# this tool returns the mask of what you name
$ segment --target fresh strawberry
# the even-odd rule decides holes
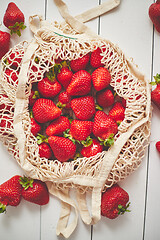
[[[109,112],[109,116],[116,121],[118,125],[124,120],[125,114],[125,109],[122,105],[121,102],[116,102],[113,107]]]
[[[22,192],[22,197],[27,201],[40,205],[44,205],[48,203],[49,201],[49,194],[47,186],[48,185],[44,184],[46,183],[36,179],[35,180],[30,178],[25,177],[21,177],[20,179],[20,183],[22,186],[23,187]]]
[[[57,107],[61,108],[64,109],[62,108],[67,109],[71,109],[71,97],[68,93],[67,91],[63,91],[65,92],[61,92],[58,96],[58,100]]]
[[[101,142],[101,140],[103,141],[104,139],[104,144],[105,146],[109,146],[113,144],[113,137],[118,131],[118,127],[115,121],[106,114],[105,112],[101,111],[97,111],[94,120],[93,129],[93,133]]]
[[[111,90],[109,89],[104,89],[102,90],[98,92],[97,91],[96,98],[97,104],[104,108],[107,107],[111,106],[114,102],[114,96]]]
[[[123,107],[126,108],[126,102],[127,104],[126,99],[122,98],[122,102],[121,102]]]
[[[21,36],[21,31],[19,30],[22,30],[26,28],[25,24],[24,26],[25,17],[24,19],[24,14],[22,12],[17,6],[14,2],[11,2],[9,3],[4,16],[3,21],[4,25],[9,29],[11,30],[11,34],[16,33],[17,33],[18,36]]]
[[[20,177],[21,176],[18,175],[14,176],[7,181],[0,185],[0,213],[2,213],[6,211],[6,206],[10,205],[11,206],[18,206],[21,200],[21,196],[22,188],[20,183],[19,182]]]
[[[159,153],[160,153],[160,141],[156,142],[156,148]]]
[[[63,133],[64,132],[68,129],[70,128],[70,123],[67,117],[63,116],[60,116],[60,117],[54,120],[46,129],[46,134],[49,136],[56,135],[60,135],[60,137]]]
[[[18,71],[14,72],[16,71],[10,69],[6,69],[4,73],[4,77],[6,78],[7,82],[13,85],[17,85],[18,83],[18,76],[19,72]]]
[[[2,132],[5,136],[6,134],[6,130],[9,131],[7,130],[11,131],[9,130],[13,129],[13,119],[5,115],[2,115],[4,116],[0,118],[0,132]]]
[[[76,98],[71,100],[71,107],[76,117],[81,120],[90,120],[94,115],[96,111],[95,109],[95,105],[94,98],[91,96],[82,96],[84,97]]]
[[[83,147],[81,151],[81,155],[84,157],[90,157],[96,155],[96,154],[101,152],[103,151],[103,147],[97,139],[93,139],[92,144],[88,146],[84,147],[86,146]]]
[[[124,214],[126,212],[131,212],[128,209],[130,203],[128,203],[129,199],[129,197],[128,193],[117,184],[114,185],[106,190],[107,191],[103,193],[101,201],[101,212],[102,216],[104,216],[110,219],[114,219],[118,217],[120,214]]]
[[[52,159],[53,155],[53,153],[48,143],[48,139],[47,137],[43,135],[38,133],[37,136],[37,143],[39,147],[39,154],[41,158],[46,157],[44,158],[51,159]]]
[[[29,97],[29,106],[32,107],[33,107],[33,106],[36,101],[40,96],[38,91],[36,90],[31,89],[31,93]]]
[[[91,53],[90,62],[90,63],[92,67],[97,68],[104,66],[103,65],[101,62],[102,58],[101,54],[102,52],[100,48],[99,47]]]
[[[50,121],[52,121],[57,118],[61,115],[61,109],[60,109],[55,105],[53,101],[49,99],[40,98],[36,100],[35,104],[34,104],[32,109],[33,113],[33,115],[36,121],[40,123],[44,123]]]
[[[90,92],[91,88],[91,75],[85,70],[81,70],[77,72],[72,76],[72,79],[70,83],[67,88],[67,91],[69,95],[74,96],[79,96],[86,95]]]
[[[30,114],[31,128],[31,133],[35,136],[41,131],[41,127],[35,120],[33,116],[32,111]]]
[[[6,32],[0,31],[0,59],[9,51],[10,41],[10,34]]]
[[[46,77],[47,78],[44,78],[40,81],[38,83],[38,90],[40,94],[44,97],[49,98],[54,98],[59,92],[60,94],[61,88],[62,88],[60,83],[54,79],[55,80],[51,80]]]
[[[106,68],[102,67],[98,68],[95,70],[94,71],[92,74],[92,80],[94,88],[98,91],[99,91],[107,87],[108,87],[108,84],[109,86],[111,80],[111,76],[109,72]]]
[[[72,141],[67,138],[56,136],[51,136],[48,138],[48,142],[50,146],[51,147],[55,157],[61,162],[65,162],[74,157],[76,152],[76,146]]]
[[[85,121],[77,120],[73,120],[71,123],[71,127],[69,131],[69,134],[64,135],[65,137],[69,137],[70,139],[74,138],[73,139],[78,141],[85,145],[91,144],[92,142],[92,138],[91,140],[90,135],[92,132],[93,126],[93,122],[91,121]]]
[[[151,85],[157,85],[157,86],[151,93],[151,99],[154,104],[160,109],[160,74],[156,74],[158,75],[154,76],[155,82],[151,82]]]
[[[90,58],[90,54],[89,53],[85,55],[84,56],[77,59],[71,61],[70,64],[71,69],[75,72],[82,70],[84,70],[86,67],[88,63]]]
[[[71,81],[73,75],[72,71],[71,71],[66,67],[62,67],[60,71],[57,75],[57,79],[62,85],[66,90],[68,86]]]
[[[5,62],[8,66],[9,64],[11,68],[16,69],[18,68],[21,63],[22,59],[22,52],[21,54],[17,51],[15,52],[11,52],[8,58],[5,59]],[[24,55],[24,52],[23,53]]]
[[[150,5],[149,10],[149,16],[154,25],[156,30],[160,33],[160,0],[157,0],[156,2]]]

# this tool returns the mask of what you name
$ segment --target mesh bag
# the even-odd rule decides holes
[[[62,209],[57,228],[57,235],[61,234],[65,237],[69,237],[77,225],[78,211],[86,224],[94,224],[100,219],[101,215],[100,207],[101,203],[101,193],[107,188],[124,179],[135,170],[140,165],[145,153],[145,149],[149,143],[151,107],[149,81],[125,55],[119,48],[109,41],[98,36],[82,23],[107,11],[114,7],[118,6],[119,1],[110,1],[97,8],[91,10],[74,18],[69,15],[66,5],[60,0],[54,0],[66,22],[51,24],[39,17],[40,26],[38,29],[34,24],[34,16],[30,18],[30,25],[31,29],[34,33],[34,39],[30,42],[25,41],[15,46],[3,57],[1,65],[0,86],[0,114],[1,118],[0,131],[0,139],[27,175],[35,179],[39,179],[47,183],[50,192],[61,200]],[[111,75],[111,85],[118,96],[126,100],[125,118],[118,128],[118,133],[114,136],[115,140],[114,144],[108,151],[104,151],[90,158],[79,158],[73,161],[61,163],[57,160],[52,161],[45,158],[40,158],[39,154],[39,150],[36,137],[31,132],[31,126],[28,105],[32,84],[42,80],[45,72],[55,65],[55,59],[59,58],[71,61],[93,51],[99,47],[102,52],[102,62],[109,71]],[[87,192],[92,192],[92,209],[90,214],[87,208],[86,197]],[[69,191],[71,188],[75,188],[77,195],[77,203],[70,198]],[[75,219],[68,225],[68,220],[72,206],[75,211]],[[37,56],[39,61],[34,61]]]

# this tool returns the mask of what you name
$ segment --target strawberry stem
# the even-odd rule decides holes
[[[0,213],[2,213],[6,212],[6,205],[5,205],[1,203],[0,204]]]
[[[89,136],[85,139],[87,140],[83,140],[79,142],[85,147],[89,146],[93,143],[93,139]]]
[[[41,134],[37,134],[37,144],[39,145],[44,142],[48,143],[48,138],[45,136]]]
[[[126,212],[131,212],[131,210],[128,210],[129,205],[130,207],[130,201],[125,207],[120,204],[118,206],[118,210],[119,210],[118,214],[121,215],[125,213]]]
[[[25,190],[26,190],[30,187],[33,188],[33,185],[34,179],[30,178],[28,178],[25,176],[22,177],[21,176],[19,181],[22,186],[24,189]]]
[[[114,143],[114,137],[113,139],[114,135],[115,134],[110,134],[110,136],[106,139],[105,140],[100,138],[99,136],[98,139],[100,141],[100,145],[103,145],[107,147],[111,147]]]
[[[16,33],[20,38],[21,34],[20,30],[24,30],[26,27],[24,24],[24,22],[19,22],[21,23],[17,22],[12,26],[7,27],[12,31],[10,32],[12,36],[13,33]]]

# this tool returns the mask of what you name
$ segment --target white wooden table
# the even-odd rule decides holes
[[[153,105],[153,111],[151,135],[151,143],[146,152],[146,155],[140,167],[120,184],[130,194],[131,207],[130,205],[131,212],[124,215],[114,220],[110,220],[103,217],[99,223],[93,227],[84,225],[80,219],[77,227],[75,231],[69,239],[83,240],[117,240],[160,240],[160,225],[159,221],[160,209],[160,189],[159,185],[160,179],[160,156],[157,152],[155,146],[156,141],[160,140],[160,111]],[[156,73],[160,73],[160,34],[154,31],[153,26],[148,16],[148,9],[153,0],[121,0],[121,5],[116,9],[86,24],[90,27],[90,28],[116,44],[125,52],[127,56],[132,57],[139,66],[140,70],[151,80]],[[60,204],[58,200],[51,196],[49,204],[45,206],[41,207],[22,200],[21,204],[16,208],[12,207],[7,207],[7,214],[0,214],[0,240],[48,240],[63,239],[56,236],[56,225],[59,217],[60,209]],[[36,14],[40,14],[46,19],[52,21],[62,21],[62,19],[53,1],[54,0],[16,0],[14,1],[25,14],[27,27],[28,25],[28,16]],[[0,176],[0,183],[4,182],[14,175],[19,174],[23,174],[23,172],[15,161],[7,152],[5,148],[0,144],[1,167]],[[65,0],[69,8],[72,15],[76,15],[99,4],[101,0]],[[33,36],[28,26],[20,38],[16,36],[12,37],[12,46],[23,40],[31,40]],[[9,0],[0,0],[0,22],[3,22],[3,16],[9,2]],[[2,25],[0,29],[5,30],[6,28]]]

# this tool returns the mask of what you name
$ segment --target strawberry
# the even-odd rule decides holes
[[[102,67],[100,67],[95,70],[94,71],[92,74],[92,80],[94,88],[98,91],[99,91],[107,87],[108,87],[108,84],[109,86],[111,80],[111,76],[109,72],[106,68]]]
[[[40,180],[28,178],[24,176],[20,178],[20,184],[21,184],[23,188],[21,193],[23,198],[27,201],[40,205],[44,205],[48,203],[49,201],[49,194],[47,186],[45,183],[45,182],[40,181]]]
[[[18,76],[19,72],[18,71],[14,72],[16,71],[10,69],[6,69],[4,73],[6,75],[4,75],[8,83],[13,85],[13,86],[18,84]]]
[[[84,56],[77,59],[71,61],[70,64],[71,69],[75,72],[82,70],[84,70],[86,67],[88,63],[90,58],[90,54],[89,53],[85,55]]]
[[[33,106],[36,101],[40,96],[38,91],[31,89],[31,93],[29,97],[29,106],[32,107],[33,107]]]
[[[9,51],[10,41],[10,34],[6,32],[0,31],[0,59]]]
[[[151,93],[151,99],[154,104],[160,109],[160,74],[156,74],[158,75],[154,76],[155,82],[151,82],[151,85],[157,85],[157,86]]]
[[[69,137],[71,140],[72,138],[80,142],[85,145],[85,144],[90,145],[92,143],[92,139],[89,137],[92,132],[93,126],[93,122],[91,121],[85,121],[77,120],[73,120],[71,123],[71,127],[68,135],[64,135],[65,137]]]
[[[96,155],[96,154],[101,152],[103,151],[103,147],[97,139],[93,139],[93,140],[91,144],[92,145],[86,146],[84,146],[81,151],[81,155],[84,157],[90,157]]]
[[[111,90],[109,89],[104,89],[96,93],[96,98],[97,104],[104,108],[107,107],[111,106],[114,102],[114,96]]]
[[[11,34],[16,33],[17,33],[18,36],[21,36],[21,31],[19,30],[22,30],[26,28],[25,24],[24,26],[25,17],[24,19],[24,14],[22,12],[17,6],[14,2],[11,2],[9,3],[4,16],[3,21],[4,25],[9,29],[11,30]]]
[[[37,138],[37,143],[39,147],[39,154],[41,158],[46,157],[44,158],[51,159],[53,155],[53,154],[51,149],[48,143],[48,138],[43,135],[38,133]]]
[[[5,136],[6,134],[6,130],[9,131],[7,130],[11,131],[9,130],[13,129],[13,119],[5,115],[3,115],[3,116],[0,120],[0,132],[2,132]]]
[[[35,136],[41,131],[41,127],[35,120],[33,116],[33,115],[32,111],[30,114],[31,128],[31,133]]]
[[[93,133],[101,142],[101,140],[103,141],[104,139],[104,144],[105,146],[109,146],[113,144],[113,139],[112,139],[114,135],[118,132],[118,127],[115,121],[106,114],[105,112],[101,111],[97,111],[94,120],[93,129]]]
[[[151,20],[154,25],[156,30],[160,33],[160,0],[157,0],[156,2],[150,5],[149,10],[149,16]]]
[[[72,141],[67,138],[56,136],[51,136],[48,138],[48,142],[55,156],[60,162],[64,162],[68,161],[68,160],[73,158],[76,152],[76,146]]]
[[[91,88],[91,75],[85,70],[81,70],[79,71],[74,74],[73,73],[72,79],[70,83],[67,88],[67,91],[69,95],[73,96],[77,96],[86,95],[90,92]]]
[[[76,117],[81,120],[90,120],[94,115],[96,111],[95,109],[95,105],[94,98],[91,96],[82,96],[84,97],[76,98],[71,100],[71,107]]]
[[[122,98],[122,102],[121,102],[123,107],[126,108],[126,102],[127,104],[126,99]]]
[[[65,92],[61,92],[58,96],[58,100],[57,107],[62,108],[63,110],[63,108],[67,109],[71,109],[71,97],[68,93],[67,91],[63,91]]]
[[[101,54],[102,52],[100,48],[99,47],[91,53],[90,62],[90,63],[92,67],[97,68],[104,66],[103,65],[101,62],[102,58]]]
[[[159,153],[160,153],[160,141],[156,142],[156,148]]]
[[[66,90],[68,86],[71,81],[73,75],[72,71],[71,71],[66,67],[62,67],[60,71],[57,75],[57,79],[62,85]]]
[[[48,136],[57,135],[62,135],[64,131],[65,131],[70,128],[70,123],[67,117],[63,116],[60,116],[60,117],[54,120],[46,129],[46,133]]]
[[[8,58],[6,60],[5,58],[5,62],[8,66],[9,64],[11,68],[16,69],[18,68],[21,63],[22,59],[22,53],[20,53],[17,51],[15,52],[11,52]],[[23,53],[24,55],[24,52]]]
[[[49,99],[40,98],[36,100],[35,104],[34,104],[32,109],[33,113],[33,115],[36,121],[40,123],[44,123],[50,121],[52,121],[57,118],[61,115],[61,109],[60,109],[55,105],[53,101]]]
[[[128,193],[117,184],[114,185],[106,190],[107,191],[103,193],[101,201],[101,212],[102,216],[104,216],[110,219],[114,219],[118,217],[120,214],[124,214],[126,212],[131,212],[128,209],[130,203],[128,203],[129,199],[129,197]]]
[[[0,106],[0,110],[11,111],[13,111],[13,109],[11,105],[7,105],[4,103],[2,103],[4,98],[7,98],[8,100],[8,96],[4,94],[2,94],[1,97],[0,102],[1,102]]]
[[[46,77],[44,78],[40,81],[38,83],[38,90],[40,94],[44,97],[49,98],[53,98],[60,92],[62,87],[61,86],[59,82],[54,79],[55,80],[51,80]]]
[[[116,102],[113,107],[109,112],[109,116],[116,121],[118,125],[124,120],[125,114],[125,109],[122,105],[121,102]]]
[[[21,200],[21,196],[22,188],[19,182],[20,177],[21,176],[18,175],[14,176],[2,184],[0,186],[0,213],[4,213],[2,212],[6,211],[6,206],[10,205],[11,206],[18,206]]]

